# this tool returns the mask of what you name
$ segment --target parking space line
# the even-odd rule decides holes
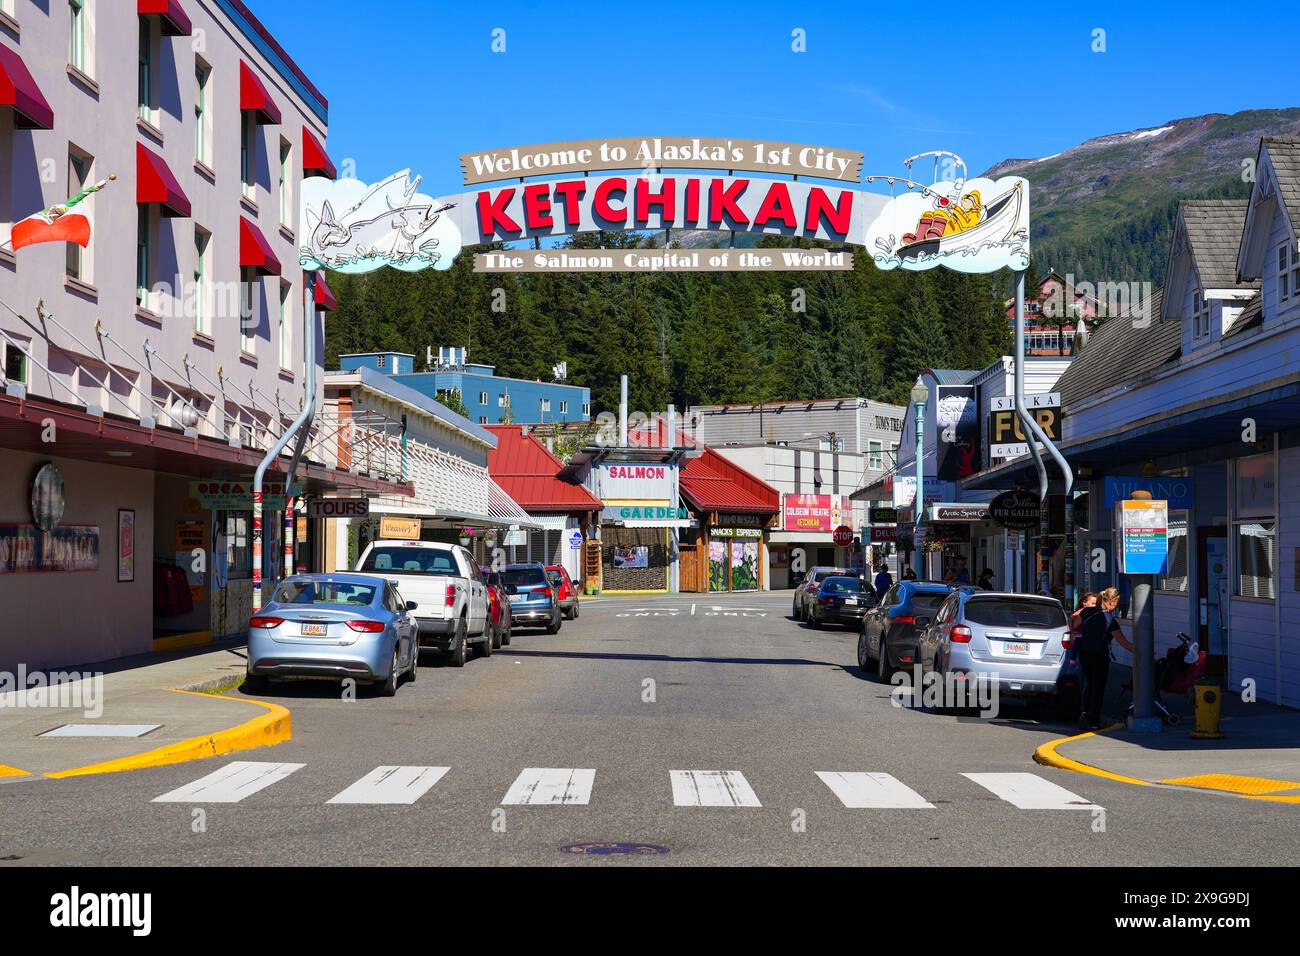
[[[589,803],[594,783],[595,769],[554,768],[526,768],[519,775],[509,789],[502,801],[502,805],[585,805]]]
[[[761,807],[759,800],[741,771],[694,771],[672,770],[670,774],[674,806]]]
[[[933,806],[916,792],[888,773],[870,772],[827,772],[818,771],[817,775],[835,794],[846,808],[892,809],[933,808]]]
[[[284,779],[305,765],[297,763],[284,763],[235,761],[222,768],[181,787],[155,798],[152,802],[219,803],[237,803],[249,796]]]
[[[449,767],[412,766],[379,766],[326,802],[333,804],[413,804],[430,789],[449,771]]]
[[[1011,772],[1007,773],[962,773],[966,777],[1003,800],[1021,809],[1102,809],[1101,807],[1035,774],[1027,772]]]

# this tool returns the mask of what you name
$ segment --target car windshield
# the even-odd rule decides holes
[[[546,585],[546,576],[540,568],[507,568],[500,573],[501,583],[509,591],[514,591],[521,587],[532,587]]]
[[[915,614],[925,616],[933,616],[948,596],[948,592],[921,592],[912,594],[910,605]]]
[[[273,601],[280,604],[305,605],[370,606],[374,601],[377,590],[376,586],[349,582],[303,581],[291,581],[282,583],[274,594]]]
[[[391,572],[416,575],[458,575],[459,571],[452,552],[437,549],[393,546],[372,549],[359,570],[363,572]]]
[[[1006,597],[974,597],[967,601],[965,616],[968,621],[988,626],[1043,628],[1064,628],[1067,623],[1064,611],[1059,602]]]
[[[821,589],[823,593],[857,595],[862,593],[862,583],[858,578],[840,577],[829,577],[824,581]]]

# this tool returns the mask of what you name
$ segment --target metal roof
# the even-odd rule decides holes
[[[553,512],[571,513],[598,510],[604,505],[582,485],[562,479],[559,475],[565,466],[545,445],[518,425],[493,425],[486,427],[496,441],[496,446],[488,455],[489,475],[511,498],[530,513]]]
[[[689,460],[682,469],[680,480],[681,491],[691,505],[701,512],[716,511],[738,513],[773,514],[780,510],[780,493],[774,488],[706,446],[700,456]]]

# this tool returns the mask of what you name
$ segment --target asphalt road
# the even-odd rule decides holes
[[[1038,766],[1030,758],[1036,746],[1070,731],[1010,702],[993,721],[893,706],[887,688],[856,668],[854,632],[810,629],[791,621],[787,594],[591,600],[558,635],[518,631],[511,646],[454,670],[427,654],[417,682],[404,685],[395,698],[340,699],[336,684],[284,685],[263,696],[293,711],[293,740],[280,746],[180,765],[97,777],[0,783],[0,865],[93,863],[106,865],[429,864],[719,865],[824,864],[999,865],[1291,864],[1296,854],[1292,808],[1203,793],[1140,787]],[[1058,792],[1065,789],[1063,809],[1021,809],[1008,786]],[[569,845],[643,844],[667,851],[600,857],[562,850]],[[393,798],[412,803],[339,802]]]

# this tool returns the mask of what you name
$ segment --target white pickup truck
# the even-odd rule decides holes
[[[467,657],[467,645],[474,644],[478,656],[489,656],[492,651],[489,594],[487,584],[470,552],[458,545],[434,542],[405,540],[378,540],[367,546],[356,565],[355,572],[375,575],[391,582],[404,600],[416,602],[417,608],[413,615],[418,625],[420,647],[437,647],[452,666],[463,666]]]

